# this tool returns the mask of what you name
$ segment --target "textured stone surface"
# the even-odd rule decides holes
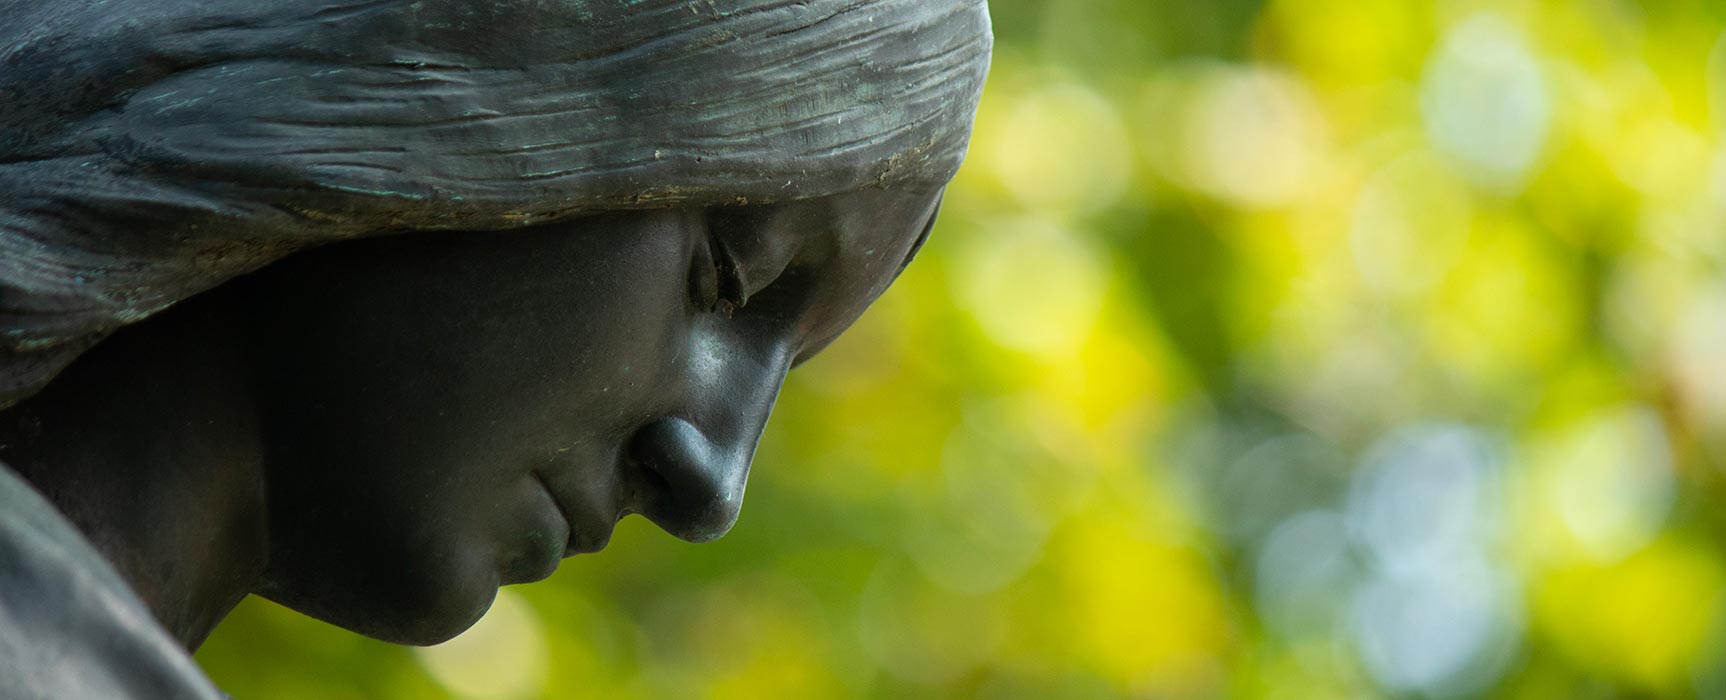
[[[0,700],[60,700],[68,698],[99,698],[117,700],[214,700],[221,697],[182,649],[160,626],[116,572],[57,510],[0,463]]]
[[[941,184],[953,175],[964,153],[991,42],[983,0],[560,0],[330,2],[326,0],[125,1],[0,0],[0,183],[0,408],[30,394],[105,333],[297,250],[331,241],[416,230],[505,230],[601,210],[698,204],[767,203],[874,187]]]

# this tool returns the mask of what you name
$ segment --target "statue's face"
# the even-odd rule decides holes
[[[940,193],[866,191],[778,205],[619,212],[520,231],[391,236],[314,250],[261,272],[248,288],[258,294],[258,397],[263,406],[271,545],[265,595],[318,617],[386,640],[434,643],[464,630],[484,611],[499,585],[549,576],[562,557],[602,549],[620,517],[639,512],[680,538],[701,542],[722,536],[736,519],[750,460],[786,372],[846,329],[901,271],[926,233]]]

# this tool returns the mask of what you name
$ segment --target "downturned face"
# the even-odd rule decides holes
[[[383,640],[431,644],[461,632],[484,612],[499,585],[548,577],[563,557],[604,548],[618,519],[638,512],[680,538],[699,542],[721,537],[736,520],[752,456],[786,372],[848,327],[908,263],[932,222],[940,192],[866,191],[770,206],[669,209],[610,213],[521,231],[402,235],[336,245],[290,258],[261,272],[241,287],[253,300],[259,392],[264,408],[271,549],[265,595],[304,612]]]

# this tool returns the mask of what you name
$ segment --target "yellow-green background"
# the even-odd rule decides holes
[[[256,600],[243,605],[198,655],[220,686],[242,700],[617,698],[974,699],[1501,697],[1505,698],[1726,697],[1726,82],[1725,4],[1719,0],[995,0],[998,51],[970,159],[921,258],[851,334],[792,377],[757,458],[746,511],[732,535],[712,545],[689,546],[631,518],[605,553],[573,559],[548,583],[509,589],[475,631],[442,648],[418,650],[373,643]]]

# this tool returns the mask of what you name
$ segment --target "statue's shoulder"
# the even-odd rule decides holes
[[[117,573],[65,518],[23,480],[0,463],[0,700],[41,700],[75,698],[218,700],[223,697],[203,676],[188,654],[168,635]]]

